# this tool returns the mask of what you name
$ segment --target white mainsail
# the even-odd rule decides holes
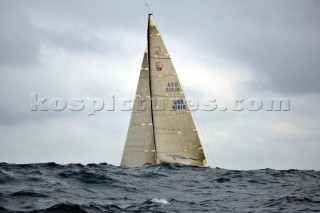
[[[146,163],[159,163],[164,162],[179,163],[196,166],[206,166],[206,161],[199,137],[181,85],[168,52],[166,48],[159,32],[153,20],[149,14],[148,29],[148,41],[145,53],[134,104],[122,159],[121,166],[133,167],[142,165]],[[140,106],[144,102],[144,111]],[[142,99],[147,101],[141,102]],[[149,101],[152,97],[152,102]]]

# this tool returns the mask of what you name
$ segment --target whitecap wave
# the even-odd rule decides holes
[[[15,177],[13,176],[15,175],[11,172],[5,171],[6,170],[1,170],[1,172],[9,176]]]
[[[150,200],[151,202],[156,203],[162,204],[165,205],[172,205],[164,198],[159,198],[161,199],[157,198],[154,198]]]

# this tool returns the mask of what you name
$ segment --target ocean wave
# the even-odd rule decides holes
[[[20,191],[14,192],[9,194],[9,196],[14,197],[37,197],[44,198],[49,197],[49,196],[43,193],[33,192],[35,191],[29,190],[22,190]]]
[[[230,170],[219,168],[207,168],[191,167],[179,164],[164,163],[157,165],[149,164],[135,168],[127,168],[115,166],[106,163],[92,164],[70,164],[62,165],[51,162],[38,164],[16,164],[0,163],[0,212],[200,212],[204,211],[211,212],[279,212],[316,211],[320,209],[320,172],[311,170],[278,170],[266,169],[246,171]]]

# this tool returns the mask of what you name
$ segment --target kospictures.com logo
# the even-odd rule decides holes
[[[151,98],[153,109],[155,111],[177,111],[186,110],[195,111],[200,110],[209,112],[214,111],[221,111],[223,112],[228,110],[237,112],[248,111],[290,111],[290,100],[287,98],[266,98],[262,99],[256,98],[250,98],[246,99],[238,98],[230,99],[226,104],[222,104],[214,98],[200,98],[202,99],[190,98],[183,99],[180,97],[164,97],[160,98]],[[134,110],[139,111],[144,111],[150,109],[150,96],[145,96],[137,95],[135,99],[129,98],[116,98],[116,95],[112,94],[108,94],[105,98],[98,97],[94,98],[72,98],[66,99],[55,97],[48,98],[40,97],[35,93],[30,93],[30,110],[33,111],[58,111],[57,112],[66,110],[73,111],[80,111],[87,110],[88,116],[95,115],[95,113],[103,110],[112,111],[120,110],[121,111],[131,111],[134,105]]]

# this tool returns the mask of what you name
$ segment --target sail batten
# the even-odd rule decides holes
[[[206,166],[206,161],[199,137],[179,79],[169,54],[160,34],[153,20],[149,14],[147,37],[147,45],[141,70],[133,109],[122,159],[121,165],[131,167],[143,165],[145,163],[159,163],[163,162],[180,163],[196,166]],[[146,98],[144,110],[140,110],[142,98]]]

